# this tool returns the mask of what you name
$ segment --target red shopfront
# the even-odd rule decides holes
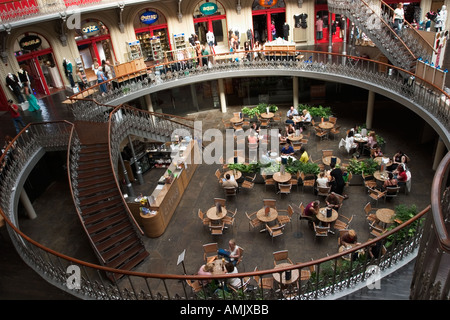
[[[30,85],[35,94],[39,96],[49,95],[60,89],[64,88],[64,86],[59,68],[54,58],[53,51],[46,39],[40,35],[35,33],[26,33],[18,38],[20,46],[20,48],[15,48],[15,55],[19,65],[19,67],[27,72],[30,80]],[[30,43],[34,43],[34,45],[30,45]]]
[[[329,13],[327,4],[315,4],[315,19],[314,23],[315,33],[315,43],[328,43],[329,41],[330,29],[332,33],[332,42],[335,43],[344,41],[340,36],[340,30],[341,30],[340,26],[341,14]],[[316,23],[318,19],[322,19],[323,23],[323,29],[321,39],[318,35]],[[347,28],[348,26],[348,18],[347,21]]]
[[[270,1],[266,0],[254,0],[252,8],[254,41],[265,42],[274,40],[279,37],[283,38],[283,26],[286,21],[286,12],[284,0],[274,0]],[[275,28],[275,33],[272,32],[272,23]]]
[[[210,30],[214,35],[215,45],[229,47],[227,33],[226,11],[223,5],[218,1],[210,2],[203,0],[195,6],[193,18],[195,32],[201,44],[207,43],[206,35]]]

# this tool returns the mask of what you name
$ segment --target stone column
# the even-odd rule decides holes
[[[445,145],[442,140],[442,139],[439,138],[438,141],[436,148],[432,169],[435,170],[436,170],[439,164],[445,155],[446,149]]]
[[[154,112],[153,106],[151,98],[151,95],[149,94],[145,96],[145,101],[147,108],[148,111],[153,112]]]
[[[29,219],[34,219],[38,216],[37,215],[27,194],[25,190],[26,189],[22,189],[20,196],[21,203],[22,203],[28,215]]]
[[[368,100],[367,110],[366,119],[366,125],[367,129],[371,129],[373,124],[373,118],[374,106],[375,94],[373,91],[369,91]]]
[[[299,85],[299,81],[298,77],[294,76],[293,79],[293,105],[295,109],[297,109],[299,102],[299,95],[298,91]]]
[[[227,106],[226,102],[225,91],[224,82],[222,78],[221,78],[219,79],[218,80],[218,84],[220,100],[221,109],[223,113],[226,113],[227,111]]]
[[[196,110],[199,111],[199,107],[197,95],[196,91],[195,84],[191,84],[190,87],[192,99],[193,105]]]

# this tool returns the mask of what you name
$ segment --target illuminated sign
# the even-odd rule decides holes
[[[97,35],[100,31],[100,26],[99,28],[98,24],[92,22],[88,22],[82,26],[81,31],[82,33],[88,36],[93,36]]]
[[[157,21],[159,17],[157,12],[151,11],[147,11],[142,14],[141,13],[140,19],[141,23],[147,24],[148,25],[152,24]]]
[[[205,15],[210,15],[216,13],[218,9],[217,4],[213,3],[205,3],[201,5],[200,8],[199,7],[201,13]]]
[[[41,38],[35,35],[29,35],[24,37],[19,41],[19,43],[20,47],[24,50],[33,50],[38,48],[41,46],[42,42]]]
[[[259,0],[259,4],[264,7],[268,7],[269,8],[277,4],[277,0]]]

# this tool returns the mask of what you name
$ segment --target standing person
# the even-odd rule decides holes
[[[333,180],[331,186],[332,184],[331,192],[334,192],[340,195],[343,195],[344,185],[345,187],[345,182],[343,178],[343,174],[341,169],[339,168],[335,168],[335,165],[336,164],[332,163],[330,164],[331,170],[330,174]]]
[[[23,129],[26,125],[23,121],[20,113],[19,108],[16,104],[13,103],[13,100],[9,99],[11,100],[8,100],[8,106],[11,116],[13,120],[17,135],[18,133],[19,135],[20,129],[19,125],[21,125]]]
[[[321,40],[323,37],[323,21],[321,17],[320,16],[316,22],[316,38],[317,40]]]
[[[87,82],[86,84],[85,78],[81,72],[82,71],[78,68],[77,67],[76,80],[76,81],[79,87],[80,91],[84,91],[87,86]]]
[[[394,17],[393,15],[394,23],[394,31],[395,29],[398,34],[401,31],[404,20],[404,14],[403,3],[400,2],[397,7],[394,11]]]
[[[24,94],[29,104],[28,112],[29,111],[33,112],[36,111],[40,111],[40,107],[36,98],[34,95],[26,85],[24,88]]]
[[[104,71],[102,67],[99,67],[97,71],[97,76],[98,84],[100,84],[99,88],[101,93],[103,96],[106,95],[107,89],[106,83],[103,82],[107,81],[107,77],[105,76]]]
[[[202,65],[204,66],[208,66],[208,62],[209,56],[208,58],[209,53],[207,49],[205,43],[202,47],[201,53],[202,59]]]

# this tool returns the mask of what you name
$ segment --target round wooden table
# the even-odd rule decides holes
[[[270,208],[269,213],[270,214],[266,215],[265,210],[265,208],[261,208],[263,209],[258,210],[256,215],[258,219],[264,223],[267,223],[273,221],[278,217],[278,213],[276,209],[272,208]]]
[[[366,137],[358,136],[354,136],[354,142],[360,143],[364,143],[368,142],[368,138]]]
[[[376,210],[376,217],[382,222],[386,224],[394,223],[393,222],[393,216],[395,215],[395,211],[391,209],[383,208]]]
[[[291,272],[291,276],[289,280],[286,279],[286,271],[280,273],[276,272],[272,274],[275,280],[283,285],[289,285],[296,282],[299,278],[300,274],[298,269],[292,269]],[[287,267],[293,265],[290,263],[281,263],[277,265],[274,269]]]
[[[326,130],[328,130],[334,127],[334,124],[330,122],[320,122],[319,125],[320,128]]]
[[[383,182],[387,180],[388,180],[389,176],[388,178],[388,172],[386,171],[382,172],[378,170],[376,171],[375,171],[373,175],[375,179],[376,179]]]
[[[315,216],[317,217],[319,221],[326,223],[330,223],[335,221],[338,217],[338,213],[336,210],[332,209],[332,213],[331,217],[327,217],[326,214],[326,212],[327,208],[325,207],[319,209],[319,213]]]
[[[303,137],[303,135],[301,134],[297,136],[294,134],[292,134],[287,137],[290,141],[295,142],[301,141]]]
[[[241,178],[242,174],[243,173],[238,170],[236,170],[235,169],[236,173],[235,175],[234,170],[231,170],[227,171],[226,171],[223,176],[224,176],[225,178],[226,174],[230,174],[230,176],[234,176],[235,180],[237,180]]]
[[[274,113],[270,112],[268,113],[264,112],[266,113],[261,113],[260,116],[265,119],[270,119],[274,117]]]
[[[222,211],[218,214],[217,213],[216,206],[212,206],[206,213],[206,215],[209,219],[214,220],[220,220],[225,217],[227,213],[227,209],[224,207],[222,207]]]
[[[213,266],[213,269],[212,274],[216,275],[225,274],[226,274],[225,263],[223,259],[217,258],[212,262]]]
[[[229,121],[232,123],[238,123],[243,122],[243,118],[236,117],[232,117]]]
[[[331,158],[333,157],[336,158],[336,165],[339,165],[341,162],[340,158],[333,156],[325,156],[327,157],[323,157],[322,160],[323,164],[329,166],[331,162]]]
[[[281,183],[285,183],[289,181],[290,181],[291,177],[292,177],[291,174],[286,172],[283,175],[281,172],[277,172],[273,174],[273,178],[276,182]]]

